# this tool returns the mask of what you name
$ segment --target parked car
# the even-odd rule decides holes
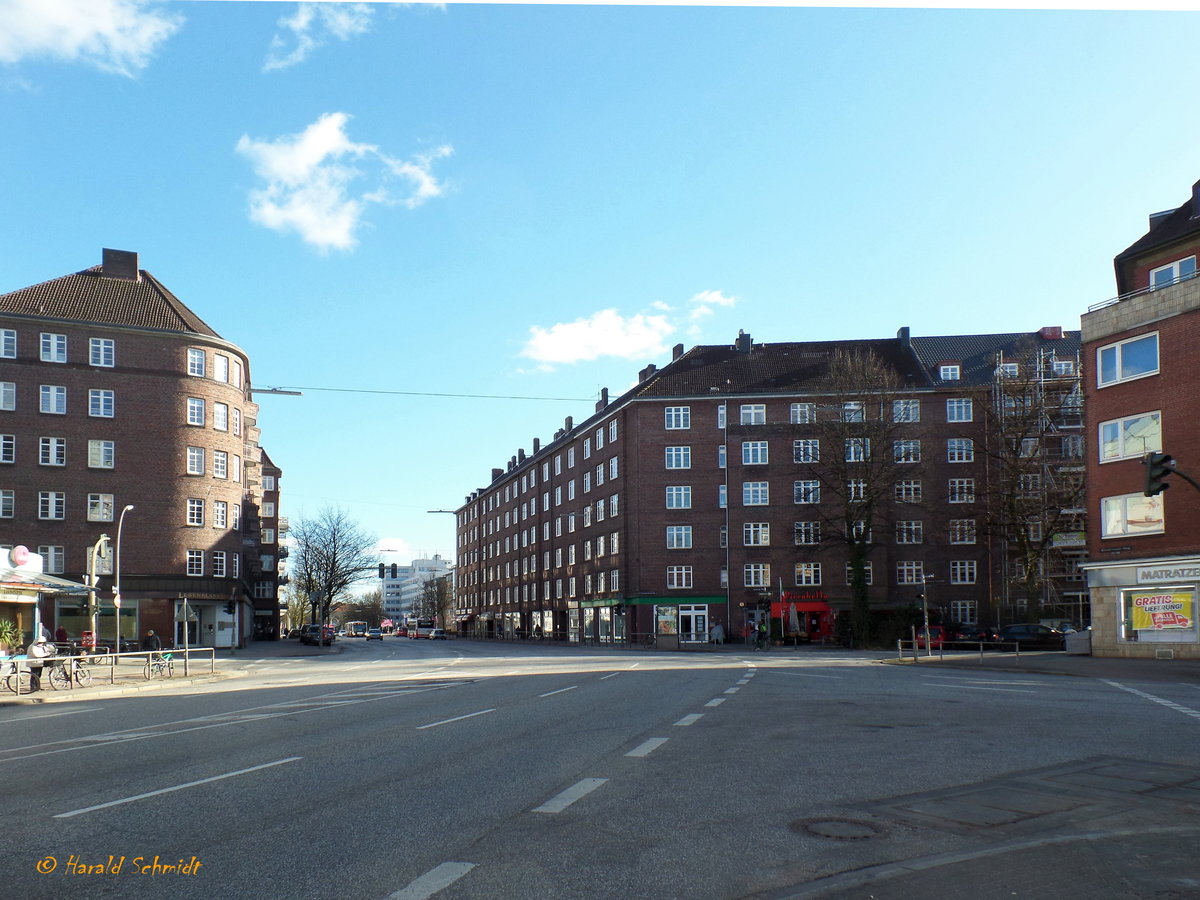
[[[942,625],[932,625],[928,627],[929,637],[929,649],[942,649],[944,643],[946,639],[945,630]],[[918,649],[926,649],[926,635],[924,626],[918,626],[916,630],[916,645]]]
[[[394,631],[395,635],[399,637],[408,637],[408,631],[406,626],[401,626]]]
[[[1003,642],[1016,642],[1020,649],[1042,649],[1061,650],[1065,649],[1065,636],[1063,632],[1045,625],[1034,623],[1023,623],[1006,626],[999,630],[999,640]]]
[[[312,624],[305,627],[300,639],[301,643],[313,645],[331,645],[336,638],[335,630],[330,626],[323,626],[316,624]]]
[[[383,637],[382,629],[378,628],[368,628],[366,635],[366,640],[373,640],[377,639],[382,641]]]
[[[998,635],[996,631],[985,627],[973,624],[964,624],[959,629],[956,635],[956,640],[968,642],[994,642],[998,640]]]
[[[430,631],[428,637],[431,639],[436,639],[447,640],[447,634],[445,630],[441,628],[435,628]]]

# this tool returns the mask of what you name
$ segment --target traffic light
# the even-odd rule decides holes
[[[225,610],[226,614],[232,615],[235,610],[235,605],[232,600],[227,602],[225,606]]]
[[[1175,472],[1173,457],[1162,452],[1150,452],[1143,458],[1143,464],[1146,468],[1145,479],[1144,495],[1148,497],[1157,495],[1171,486],[1163,481],[1164,479]]]
[[[379,565],[379,577],[381,580],[385,578],[385,564],[381,563]]]
[[[394,580],[398,578],[398,565],[394,562],[391,566],[391,578]]]

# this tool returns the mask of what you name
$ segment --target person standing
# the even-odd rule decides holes
[[[141,642],[141,650],[151,652],[159,651],[162,645],[160,639],[152,629],[147,631],[145,636]]]

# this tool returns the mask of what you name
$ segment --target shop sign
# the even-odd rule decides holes
[[[1128,594],[1133,630],[1189,629],[1193,626],[1195,594],[1194,590],[1162,590],[1160,591],[1133,591]]]
[[[1200,565],[1179,565],[1175,566],[1143,566],[1137,568],[1136,577],[1137,583],[1142,584],[1184,581],[1194,579],[1200,579]]]

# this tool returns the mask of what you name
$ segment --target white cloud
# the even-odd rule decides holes
[[[82,62],[102,70],[131,77],[146,67],[160,44],[176,32],[184,22],[181,15],[166,12],[146,0],[3,0],[0,4],[0,63],[14,64],[25,59],[47,58],[68,62]]]
[[[374,11],[365,3],[299,3],[293,15],[282,18],[277,23],[284,32],[273,37],[263,71],[284,69],[304,61],[312,52],[334,39],[346,41],[370,30]]]
[[[606,309],[573,322],[556,324],[548,328],[534,326],[530,328],[530,337],[520,355],[548,365],[588,361],[607,356],[630,359],[661,353],[666,349],[665,338],[675,330],[665,316],[637,314],[630,317],[623,317],[614,309]]]
[[[265,185],[249,191],[250,219],[266,227],[281,232],[294,231],[306,242],[323,250],[352,248],[356,242],[355,233],[369,204],[403,205],[411,209],[444,192],[444,186],[431,174],[432,163],[453,153],[448,145],[406,161],[389,157],[375,145],[351,141],[345,131],[350,115],[339,112],[324,114],[302,132],[269,140],[253,139],[243,134],[235,149],[248,159]],[[355,194],[355,187],[365,182],[369,188]]]

